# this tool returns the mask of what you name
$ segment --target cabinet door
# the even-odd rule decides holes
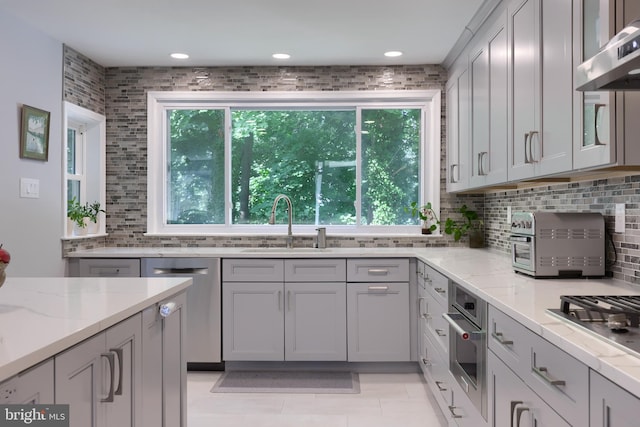
[[[470,103],[469,98],[470,88],[469,75],[466,68],[453,76],[448,84],[446,96],[447,107],[447,156],[446,187],[449,192],[461,191],[468,187],[470,130]]]
[[[493,417],[493,426],[498,427],[506,426],[519,427],[531,426],[542,427],[557,427],[570,426],[566,422],[532,391],[503,363],[489,350],[488,359],[490,406]]]
[[[635,425],[632,421],[637,419],[637,409],[640,404],[640,399],[615,384],[594,371],[590,371],[590,427],[613,427]]]
[[[489,51],[484,39],[480,46],[471,52],[469,63],[471,83],[471,105],[470,112],[471,116],[470,163],[471,167],[469,173],[469,187],[477,187],[485,184],[487,171],[482,170],[490,155],[489,150],[489,119],[490,115],[489,106],[489,94],[490,90],[489,81]]]
[[[347,288],[348,361],[410,361],[409,288],[408,283],[348,283]]]
[[[49,404],[54,403],[54,363],[52,358],[5,381],[0,384],[0,404]]]
[[[538,131],[540,100],[539,94],[540,90],[539,66],[540,62],[539,47],[540,30],[539,13],[539,0],[519,0],[509,5],[511,70],[510,99],[512,128],[509,158],[509,180],[516,180],[531,177],[535,174],[532,149],[532,132]]]
[[[284,360],[284,334],[283,283],[235,283],[223,282],[223,355],[225,360],[253,361]]]
[[[105,334],[101,333],[77,345],[55,357],[55,404],[69,404],[70,427],[91,427],[104,425],[104,403],[108,403],[111,380],[110,374],[114,361],[113,354],[105,353]]]
[[[286,283],[285,288],[286,297],[285,302],[285,359],[292,361],[346,361],[347,352],[346,335],[346,283]]]
[[[120,427],[133,426],[138,426],[142,424],[141,396],[142,364],[141,351],[142,347],[141,338],[142,325],[140,313],[114,326],[106,331],[106,350],[116,355],[115,359],[114,400],[112,404],[105,405],[105,410],[107,425]]]

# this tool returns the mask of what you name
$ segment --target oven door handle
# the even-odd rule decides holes
[[[477,329],[459,313],[443,313],[442,316],[453,329],[463,340],[476,339],[484,333],[481,330]],[[470,328],[466,329],[460,325],[459,321],[466,323]],[[475,330],[470,329],[474,328]]]

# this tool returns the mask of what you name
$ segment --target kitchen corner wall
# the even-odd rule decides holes
[[[107,120],[107,238],[87,239],[65,241],[64,252],[104,246],[138,247],[143,246],[167,246],[176,247],[285,245],[284,236],[164,236],[160,237],[146,236],[147,184],[146,178],[147,160],[147,91],[291,91],[424,90],[431,89],[444,90],[448,72],[438,65],[372,67],[356,66],[315,67],[284,67],[140,68],[103,68],[71,49],[65,49],[65,99],[77,104],[89,103],[84,95],[95,91],[93,79],[86,76],[105,74],[105,108]],[[344,236],[328,235],[329,246],[355,247],[444,246],[452,243],[450,236],[441,237],[405,236]],[[482,211],[482,196],[455,197],[446,194],[442,180],[441,214],[446,217],[464,201]],[[309,236],[295,236],[295,245],[311,247],[313,238]],[[445,134],[444,95],[442,101],[442,142]],[[444,176],[444,145],[441,156],[441,176]],[[81,94],[72,99],[70,93]],[[70,84],[74,90],[67,90]]]

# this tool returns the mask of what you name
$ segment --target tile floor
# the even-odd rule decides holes
[[[266,393],[209,393],[222,372],[188,372],[187,382],[188,427],[355,427],[441,427],[447,425],[435,403],[421,375],[412,373],[392,374],[376,374],[366,373],[360,374],[360,394],[288,394]]]

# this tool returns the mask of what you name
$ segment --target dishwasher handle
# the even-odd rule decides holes
[[[208,268],[153,268],[153,274],[158,275],[204,275],[208,274],[209,270]]]

